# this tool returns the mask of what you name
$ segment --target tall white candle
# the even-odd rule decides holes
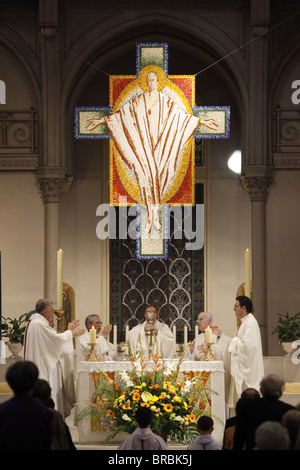
[[[174,324],[173,329],[174,343],[174,354],[176,351],[176,327]]]
[[[113,343],[116,348],[117,345],[117,327],[116,323],[113,327]]]
[[[212,329],[208,326],[205,330],[205,342],[208,343],[212,343]]]
[[[244,291],[245,289],[245,295],[250,298],[251,294],[250,289],[250,265],[251,253],[249,249],[246,249],[245,252],[245,286]]]
[[[198,336],[199,332],[199,330],[198,325],[195,325],[195,338]]]
[[[63,249],[62,251],[61,249],[57,251],[57,310],[63,310]]]
[[[125,342],[129,341],[128,340],[129,326],[130,325],[126,325],[125,328]]]
[[[96,330],[94,326],[91,326],[93,327],[89,330],[90,334],[90,342],[91,344],[95,344],[96,342]]]
[[[184,329],[184,345],[188,344],[187,343],[187,327],[185,324]]]

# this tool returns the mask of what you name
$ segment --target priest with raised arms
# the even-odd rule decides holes
[[[161,357],[170,358],[173,356],[175,348],[175,339],[173,333],[167,325],[159,320],[159,315],[155,306],[149,305],[145,311],[145,320],[143,323],[136,326],[128,332],[128,341],[131,352],[134,356],[140,354],[144,356],[147,360],[149,356],[149,348],[150,334],[152,330],[153,356],[158,352]]]
[[[90,340],[90,331],[93,327],[95,330],[96,342],[95,346],[95,350],[96,354],[100,357],[100,361],[113,361],[117,359],[117,350],[116,346],[109,342],[107,338],[111,331],[113,325],[110,324],[103,328],[102,332],[101,334],[102,322],[98,314],[91,314],[86,317],[85,321],[86,331],[84,335],[80,336],[77,340],[77,372],[81,371],[80,370],[80,362],[85,360],[87,356],[91,351]]]
[[[57,333],[53,327],[54,321],[54,311],[52,302],[47,299],[39,299],[36,304],[36,312],[31,316],[26,328],[24,346],[24,359],[35,363],[39,371],[39,378],[47,381],[51,388],[51,395],[55,404],[55,408],[65,417],[71,412],[69,398],[74,396],[73,390],[67,387],[74,387],[73,368],[73,338],[84,334],[85,330],[79,328],[79,320],[75,319],[68,324],[68,329],[62,333]],[[64,362],[64,355],[68,356],[69,361]]]

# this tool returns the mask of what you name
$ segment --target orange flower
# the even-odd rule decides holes
[[[129,400],[121,407],[125,410],[126,410],[130,408],[130,404]]]
[[[108,409],[107,412],[108,415],[112,417],[116,416],[115,415],[115,414],[112,410]]]
[[[173,406],[170,404],[166,404],[163,409],[164,409],[164,411],[168,412],[172,412],[173,410]]]
[[[139,401],[140,399],[140,394],[134,394],[132,398],[133,401]]]
[[[150,404],[147,402],[142,402],[141,405],[143,407],[150,407]]]

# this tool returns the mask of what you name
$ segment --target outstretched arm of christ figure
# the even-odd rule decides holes
[[[91,131],[98,127],[100,125],[106,122],[104,117],[101,118],[95,119],[89,119],[87,120],[89,123],[87,127],[87,130]]]
[[[88,120],[89,123],[87,127],[87,130],[91,131],[95,129],[100,125],[106,122],[104,117],[101,118],[91,119]],[[215,122],[215,120],[213,119],[201,120],[203,119],[199,118],[199,125],[203,125],[212,130],[216,130],[217,127],[219,127]]]

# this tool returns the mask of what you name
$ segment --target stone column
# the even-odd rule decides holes
[[[249,49],[250,68],[249,73],[249,126],[247,130],[247,148],[243,149],[243,157],[242,180],[244,187],[249,193],[251,204],[252,264],[252,296],[256,317],[260,325],[267,326],[266,262],[266,203],[268,195],[268,189],[273,180],[272,152],[269,145],[270,125],[270,116],[268,111],[269,57],[269,37],[268,33],[270,22],[270,0],[251,0],[251,36],[252,42]],[[261,329],[263,350],[265,355],[267,350],[267,338],[266,329]]]
[[[59,45],[58,20],[58,5],[57,0],[39,0],[39,14],[41,85],[41,153],[39,165],[37,171],[45,210],[44,229],[45,233],[44,264],[45,279],[44,284],[44,296],[51,299],[56,306],[56,279],[57,275],[56,268],[56,253],[59,248],[59,204],[66,182],[65,178],[67,166],[65,157],[61,151],[61,122],[60,118],[61,86],[60,64],[61,50]]]
[[[264,167],[254,167],[244,168],[245,173],[244,182],[244,187],[249,193],[251,204],[251,225],[252,247],[252,298],[255,311],[255,316],[259,324],[267,327],[267,318],[266,265],[266,205],[268,194],[268,189],[273,181],[273,170],[270,166]],[[261,331],[263,351],[266,355],[267,347],[267,340],[266,329],[262,328]]]
[[[57,262],[56,253],[59,248],[59,204],[63,190],[64,180],[61,178],[40,178],[40,185],[44,206],[45,213],[44,226],[45,235],[44,242],[44,297],[52,300],[55,306],[56,304],[56,289],[57,267]]]

